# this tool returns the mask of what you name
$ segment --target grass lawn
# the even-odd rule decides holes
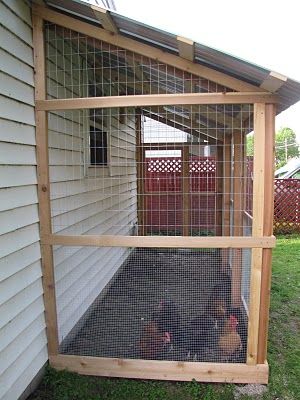
[[[273,271],[269,344],[268,360],[270,365],[270,381],[267,391],[262,398],[266,400],[289,400],[300,399],[300,236],[291,236],[286,238],[279,238],[273,254]],[[31,396],[30,400],[138,400],[191,400],[195,399],[208,400],[227,400],[234,398],[233,394],[235,385],[204,384],[193,382],[182,383],[101,378],[80,376],[66,371],[58,372],[49,367],[38,390]],[[244,396],[239,399],[249,399],[250,397]]]

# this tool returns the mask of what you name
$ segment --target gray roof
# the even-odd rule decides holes
[[[249,83],[258,87],[262,84],[272,71],[270,70],[207,46],[200,43],[195,43],[194,58],[194,62],[199,64],[204,65],[245,82]],[[110,10],[110,15],[120,34],[140,42],[148,44],[175,55],[179,55],[177,40],[176,35],[144,24],[138,21],[130,19]],[[88,4],[79,0],[45,0],[48,6],[71,15],[76,18],[101,26],[93,11]],[[285,82],[276,92],[279,96],[279,103],[277,113],[281,112],[300,100],[300,82],[288,78]]]

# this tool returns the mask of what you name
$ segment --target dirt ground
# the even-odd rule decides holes
[[[160,301],[170,297],[179,309],[181,323],[183,327],[196,317],[205,312],[211,289],[222,280],[219,250],[192,249],[188,250],[162,249],[135,249],[123,265],[117,277],[111,281],[104,293],[99,295],[85,315],[64,341],[61,346],[61,353],[78,355],[126,358],[140,358],[138,345],[144,326],[151,320],[153,313],[158,309]],[[187,360],[187,353],[185,349],[171,347],[167,348],[158,359],[181,360]],[[201,359],[192,359],[189,361],[217,361],[217,354],[210,348]],[[235,362],[243,362],[243,356],[239,355]],[[242,330],[246,331],[246,326],[239,326]]]

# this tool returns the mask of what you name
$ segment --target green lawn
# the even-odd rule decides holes
[[[289,400],[300,399],[300,236],[291,236],[286,238],[279,238],[273,254],[273,271],[270,330],[268,358],[271,370],[268,390],[262,399],[269,400]],[[208,400],[227,400],[234,398],[233,394],[235,385],[201,384],[195,382],[181,383],[100,378],[80,376],[69,372],[58,372],[49,368],[38,390],[31,396],[30,400],[125,400],[167,400],[171,399],[178,400],[191,400],[195,399]],[[239,399],[250,399],[246,396]]]

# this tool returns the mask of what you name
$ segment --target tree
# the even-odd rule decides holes
[[[290,128],[284,127],[277,132],[275,136],[275,153],[276,169],[277,169],[286,164],[289,159],[295,157],[299,157],[299,145],[296,140],[296,135],[294,131]],[[247,137],[247,156],[254,156],[254,135],[250,133]]]
[[[247,137],[247,156],[253,156],[254,154],[254,135],[252,134],[248,134]]]
[[[277,132],[275,136],[275,152],[276,168],[280,168],[281,166],[285,165],[287,161],[291,158],[298,157],[299,155],[299,145],[297,144],[295,132],[291,128],[285,127]]]

